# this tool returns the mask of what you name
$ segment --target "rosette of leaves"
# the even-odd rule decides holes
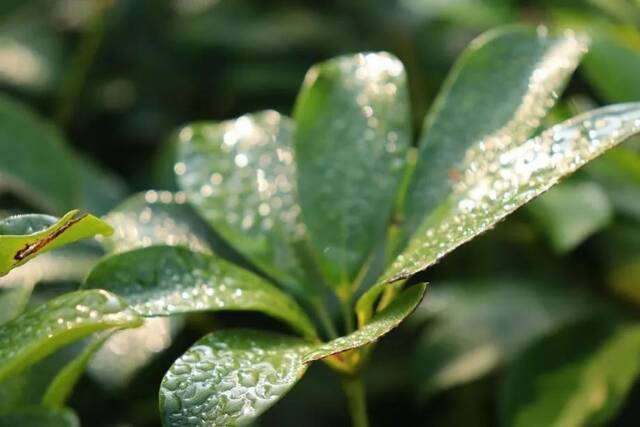
[[[123,299],[141,316],[150,317],[219,310],[257,311],[287,324],[291,334],[254,329],[220,330],[205,336],[172,364],[160,386],[160,415],[166,426],[246,425],[290,391],[312,362],[323,360],[341,376],[355,425],[368,425],[361,376],[374,342],[407,318],[423,298],[427,286],[415,277],[453,249],[475,237],[601,153],[640,132],[640,103],[618,104],[590,111],[535,134],[587,47],[587,40],[570,32],[553,36],[527,28],[508,28],[486,33],[471,43],[459,59],[424,122],[417,146],[413,148],[406,74],[402,63],[388,53],[362,53],[334,58],[310,68],[290,119],[274,111],[259,112],[223,122],[197,122],[178,130],[175,171],[181,192],[164,196],[166,205],[190,205],[200,218],[240,254],[252,268],[233,264],[202,243],[201,230],[183,230],[181,238],[166,232],[178,219],[153,222],[160,193],[149,192],[148,206],[143,206],[122,225],[135,231],[138,220],[141,233],[115,233],[120,236],[140,235],[143,247],[111,255],[98,264],[86,280],[86,288],[106,289]],[[342,320],[337,322],[330,307],[341,306]],[[165,237],[155,239],[153,228]]]

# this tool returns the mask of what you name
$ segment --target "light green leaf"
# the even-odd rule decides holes
[[[10,217],[0,221],[0,276],[7,274],[10,270],[28,261],[34,257],[49,250],[100,234],[107,235],[111,233],[112,229],[108,224],[89,214],[78,215],[78,210],[72,210],[56,222],[55,218],[39,215],[22,215]]]
[[[464,171],[448,199],[426,218],[405,250],[385,273],[385,280],[392,281],[407,277],[430,266],[452,250],[490,228],[513,211],[550,188],[564,176],[573,172],[589,161],[632,136],[640,132],[640,103],[628,104],[619,104],[594,110],[554,126],[523,144],[501,151],[486,149],[488,142],[468,150],[464,164],[460,170]]]
[[[568,182],[560,185],[536,199],[527,206],[527,211],[542,227],[542,232],[547,235],[554,249],[559,253],[565,253],[572,250],[586,239],[609,224],[613,216],[613,209],[606,194],[600,185],[592,182]]]
[[[196,123],[182,129],[179,134],[178,161],[175,166],[178,182],[186,194],[189,201],[223,238],[266,273],[291,288],[305,294],[311,284],[306,278],[296,248],[303,240],[304,228],[300,222],[300,209],[297,202],[295,177],[295,166],[292,149],[293,122],[274,111],[267,111],[219,123]]]
[[[6,414],[0,416],[0,427],[80,427],[80,423],[76,415],[69,409],[38,407],[30,407],[28,408],[20,409],[14,412]]]
[[[0,192],[9,190],[36,206],[52,213],[60,214],[78,203],[77,197],[79,189],[75,175],[75,164],[71,155],[67,150],[62,135],[51,125],[20,104],[4,96],[0,96]]]
[[[541,120],[552,106],[586,49],[586,41],[569,33],[558,37],[549,37],[544,30],[535,30],[525,27],[511,27],[487,32],[472,42],[454,66],[424,123],[416,168],[406,196],[404,207],[404,238],[408,240],[427,216],[431,214],[450,198],[469,165],[467,161],[473,152],[482,152],[495,159],[499,152],[519,146],[525,142],[540,124]]]
[[[406,77],[402,63],[396,58],[386,53],[367,53],[335,58],[315,66],[308,72],[296,103],[294,114],[296,125],[295,149],[298,168],[299,195],[303,218],[322,269],[332,285],[338,287],[350,285],[385,232],[405,165],[406,152],[411,140],[410,116]]]
[[[369,344],[377,340],[395,328],[406,318],[413,312],[423,298],[426,291],[427,284],[417,284],[401,292],[392,303],[384,309],[373,316],[369,322],[351,334],[341,337],[315,347],[303,357],[306,364],[307,363],[325,358],[334,354],[339,353]]]
[[[43,397],[42,402],[45,406],[52,407],[62,407],[70,396],[76,384],[86,369],[87,366],[93,356],[114,332],[103,332],[92,339],[77,356],[66,365],[53,379],[49,385]]]
[[[315,330],[312,324],[297,303],[289,296],[270,283],[250,272],[215,256],[193,252],[183,247],[155,246],[114,255],[106,258],[93,269],[85,283],[84,287],[106,289],[122,297],[141,315],[150,317],[161,316],[200,311],[218,311],[223,310],[258,311],[283,321],[304,335],[310,337],[315,337]]]
[[[604,425],[620,408],[640,372],[640,328],[637,324],[613,325],[605,319],[595,318],[564,329],[543,339],[523,352],[509,369],[501,393],[501,412],[502,424],[509,427],[550,426],[575,427],[590,425]]]
[[[160,390],[160,410],[164,426],[178,427],[242,426],[253,421],[290,390],[305,372],[307,365],[303,363],[302,356],[309,348],[308,344],[299,339],[266,332],[246,330],[215,331],[201,339],[174,363],[163,379]]]
[[[419,339],[413,356],[414,368],[412,378],[422,394],[429,394],[474,380],[490,372],[537,338],[592,311],[594,307],[584,295],[557,284],[543,285],[520,280],[502,279],[489,279],[467,283],[440,283],[431,290],[429,296],[418,309],[412,319],[432,318],[433,323],[429,325]]]
[[[44,357],[63,345],[95,332],[106,329],[134,327],[141,324],[141,319],[119,298],[103,290],[90,290],[68,293],[27,311],[18,317],[0,327],[0,380],[21,370]]]

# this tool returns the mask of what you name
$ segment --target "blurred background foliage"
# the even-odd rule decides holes
[[[593,46],[560,102],[547,119],[547,125],[601,104],[640,100],[640,1],[636,0],[334,0],[2,0],[0,9],[0,206],[2,213],[37,211],[59,214],[75,206],[103,215],[129,195],[144,190],[175,190],[171,136],[180,125],[200,119],[220,120],[267,108],[289,114],[307,68],[318,61],[344,53],[384,50],[399,56],[408,70],[415,132],[455,59],[471,39],[486,29],[510,23],[544,24],[553,31],[568,27],[591,34]],[[487,426],[598,425],[633,426],[640,424],[640,389],[637,339],[640,302],[640,142],[630,141],[599,159],[474,242],[463,247],[424,275],[432,285],[423,304],[406,325],[380,343],[367,373],[373,425]],[[219,326],[250,324],[245,315],[202,315],[179,322],[154,321],[141,336],[109,341],[70,400],[86,426],[157,426],[157,386],[166,368],[203,333]],[[260,425],[347,425],[347,412],[336,380],[323,366],[314,366],[300,385],[261,419]],[[85,243],[48,256],[4,280],[0,298],[10,298],[11,280],[39,283],[31,305],[73,288],[100,253],[99,246]],[[35,366],[30,375],[0,387],[0,396],[19,398],[21,391],[42,388],[48,373],[80,351],[83,345],[65,349]]]

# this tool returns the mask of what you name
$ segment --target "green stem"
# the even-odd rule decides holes
[[[344,323],[345,333],[348,334],[355,330],[354,318],[354,314],[352,310],[351,299],[351,292],[337,292],[338,300],[339,298]]]
[[[366,396],[364,384],[360,377],[345,377],[342,378],[342,386],[346,396],[351,417],[353,427],[368,427],[369,425],[366,404]]]
[[[312,304],[317,316],[321,323],[325,331],[328,335],[330,339],[334,339],[338,337],[338,333],[332,320],[330,315],[325,306],[321,301],[314,300]]]

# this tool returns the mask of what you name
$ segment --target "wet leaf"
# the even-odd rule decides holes
[[[485,33],[471,43],[454,66],[424,123],[416,168],[406,196],[404,207],[404,238],[408,240],[423,221],[451,197],[459,180],[464,179],[471,153],[481,151],[494,154],[519,146],[525,142],[540,124],[541,120],[552,106],[586,49],[586,41],[569,34],[550,38],[545,32],[523,27],[512,27]]]
[[[640,371],[640,328],[637,324],[615,325],[603,318],[596,318],[568,327],[548,336],[523,352],[508,370],[501,392],[501,412],[502,424],[506,426],[565,426],[604,425],[621,407]]]
[[[613,105],[588,112],[552,127],[541,134],[516,147],[500,150],[491,145],[497,141],[490,140],[470,149],[461,168],[462,174],[446,201],[425,219],[405,250],[385,273],[385,280],[392,281],[407,277],[430,266],[452,250],[490,228],[516,209],[555,185],[562,177],[573,172],[589,161],[632,136],[640,132],[640,103]]]
[[[69,409],[38,407],[31,407],[0,415],[0,427],[14,427],[18,426],[23,427],[80,427],[80,423],[76,415]]]
[[[52,217],[41,215],[21,215],[10,217],[0,221],[0,276],[4,275],[12,269],[28,261],[34,257],[49,250],[100,234],[107,235],[111,233],[112,229],[108,224],[89,214],[78,215],[78,211],[74,209],[58,220]]]
[[[36,206],[54,214],[60,214],[77,204],[79,187],[75,178],[75,164],[65,145],[62,135],[51,125],[20,104],[4,96],[0,96],[0,192],[9,190]]]
[[[527,213],[542,226],[542,232],[547,235],[553,248],[559,253],[565,253],[572,250],[586,239],[609,224],[613,216],[613,209],[606,194],[600,185],[592,182],[578,182],[572,183],[568,182],[560,185],[544,194],[527,206]]]
[[[399,294],[391,304],[371,318],[369,322],[351,334],[341,337],[315,347],[303,357],[306,363],[322,359],[334,354],[339,353],[369,344],[377,340],[395,328],[414,311],[424,296],[427,284],[419,284],[413,286]]]
[[[105,289],[122,297],[141,315],[150,317],[202,311],[236,310],[243,311],[258,311],[283,321],[302,334],[309,337],[315,337],[315,329],[298,304],[289,296],[273,285],[256,275],[216,256],[194,252],[182,247],[156,246],[136,250],[111,256],[99,263],[91,272],[85,283],[84,287]]]
[[[583,295],[560,285],[543,285],[520,280],[491,279],[473,281],[469,283],[440,283],[431,290],[429,296],[417,310],[412,319],[431,318],[433,322],[420,337],[413,355],[414,368],[412,378],[422,394],[429,394],[477,379],[495,369],[537,338],[591,312],[595,306]]]
[[[403,65],[397,58],[385,53],[367,53],[340,57],[316,65],[308,72],[295,106],[294,117],[297,125],[295,148],[298,171],[299,195],[303,218],[322,268],[331,284],[336,287],[350,285],[385,232],[405,165],[406,151],[411,141],[411,129],[406,77]]]
[[[300,221],[300,209],[297,202],[295,176],[295,164],[292,150],[293,122],[272,110],[219,123],[205,123],[193,124],[182,129],[179,134],[178,162],[175,166],[178,181],[189,201],[223,238],[266,273],[289,287],[304,293],[310,289],[296,249],[304,237],[304,228]]]
[[[272,333],[247,330],[216,331],[201,339],[174,363],[163,379],[160,390],[160,410],[164,425],[175,427],[246,425],[251,422],[288,392],[304,373],[307,367],[301,357],[308,349],[308,344],[299,339]]]
[[[141,325],[141,319],[119,298],[103,290],[90,290],[68,293],[27,311],[18,317],[0,327],[0,380],[18,372],[54,351],[61,346],[95,332],[106,329],[134,327]]]

